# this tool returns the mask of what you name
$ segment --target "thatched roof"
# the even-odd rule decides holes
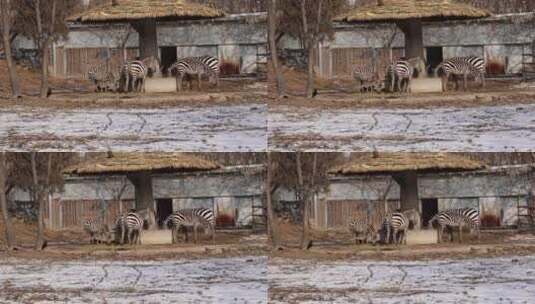
[[[224,16],[224,12],[212,7],[200,4],[190,3],[185,0],[117,0],[118,4],[116,5],[109,4],[91,9],[82,13],[68,18],[68,21],[89,22],[126,22],[147,19],[156,19],[164,21],[191,19],[212,18]]]
[[[467,171],[483,169],[485,166],[481,163],[477,161],[468,159],[461,156],[445,153],[380,153],[377,155],[371,155],[368,157],[361,158],[336,167],[330,170],[330,173],[346,175],[363,175],[386,174],[391,174],[409,171],[414,171],[423,173],[457,171]]]
[[[459,3],[453,0],[385,0],[383,6],[373,5],[356,8],[342,14],[334,19],[337,21],[350,22],[354,23],[377,22],[392,22],[413,19],[419,19],[423,21],[433,21],[459,19],[471,19],[487,17],[491,15],[489,11],[482,9],[476,8],[468,4]]]
[[[176,153],[114,153],[111,157],[107,156],[90,160],[86,162],[69,167],[64,170],[64,173],[78,175],[97,175],[120,174],[126,174],[140,172],[165,173],[203,171],[221,168],[218,164],[212,161],[206,160],[190,154]]]

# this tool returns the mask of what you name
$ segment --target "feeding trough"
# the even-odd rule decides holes
[[[172,244],[172,231],[170,230],[144,230],[141,235],[141,244],[146,245],[161,245]]]
[[[407,231],[407,235],[406,242],[407,240],[407,245],[419,245],[432,244],[436,244],[438,243],[438,239],[436,230],[432,229],[427,229],[429,230],[411,230]]]
[[[411,92],[414,93],[433,93],[442,92],[442,83],[440,78],[439,78],[420,77],[422,78],[416,78],[411,80]]]

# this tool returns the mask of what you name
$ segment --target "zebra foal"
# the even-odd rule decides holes
[[[472,229],[476,229],[477,233],[478,239],[480,239],[480,229],[481,223],[479,213],[476,209],[472,208],[462,208],[460,209],[452,209],[443,211],[436,214],[428,223],[428,228],[432,229],[434,223],[438,223],[437,224],[438,243],[442,242],[443,234],[445,228],[450,229],[450,241],[453,242],[453,233],[452,228],[455,227],[459,229],[459,242],[462,242],[462,231],[464,226],[470,228],[470,234],[472,231]]]
[[[182,81],[185,76],[197,76],[198,80],[198,89],[202,90],[201,80],[203,75],[207,75],[209,78],[209,82],[219,87],[220,66],[219,61],[217,58],[210,56],[203,56],[201,57],[188,57],[179,60],[168,68],[167,73],[171,75],[173,71],[176,71],[176,88],[177,92],[182,91]]]
[[[213,212],[211,209],[203,208],[197,208],[195,209],[188,209],[180,210],[168,216],[164,222],[164,227],[171,227],[173,231],[173,243],[178,243],[178,233],[180,229],[184,229],[186,242],[188,242],[187,228],[192,227],[194,235],[194,242],[197,243],[198,239],[197,231],[200,226],[204,227],[205,234],[211,232],[212,238],[212,242],[215,242],[215,217]]]
[[[90,235],[90,244],[95,244],[104,242],[108,244],[110,243],[109,234],[110,231],[108,226],[102,220],[95,218],[87,218],[83,223],[83,228],[86,233]]]

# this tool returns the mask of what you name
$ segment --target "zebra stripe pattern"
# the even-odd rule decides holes
[[[212,240],[215,241],[215,217],[213,212],[211,209],[203,208],[198,208],[194,209],[188,209],[180,210],[168,216],[164,222],[164,226],[169,226],[170,223],[174,233],[173,238],[173,242],[176,243],[177,242],[178,232],[181,228],[184,228],[186,239],[188,241],[187,231],[187,227],[193,227],[194,233],[194,239],[196,243],[198,241],[197,234],[197,230],[198,226],[204,226],[206,235],[209,229],[212,235]]]
[[[390,89],[393,93],[395,89],[395,84],[397,84],[397,90],[400,92],[408,92],[412,75],[412,71],[409,62],[404,60],[399,60],[394,63],[387,68],[387,74],[390,80]],[[402,87],[402,83],[406,80],[406,84]]]
[[[141,234],[143,227],[144,221],[140,215],[135,212],[131,211],[126,214],[121,215],[117,218],[115,228],[116,235],[120,234],[119,235],[120,241],[119,239],[120,244],[124,244],[126,240],[130,245],[135,244],[141,244]]]
[[[172,71],[176,71],[176,76],[177,92],[180,92],[182,89],[182,83],[183,79],[186,75],[190,76],[197,75],[198,79],[198,89],[201,90],[201,79],[203,75],[207,75],[209,77],[209,81],[219,87],[220,66],[219,61],[217,58],[210,56],[204,56],[200,57],[189,57],[181,59],[172,65],[168,69],[169,75]]]
[[[442,87],[443,91],[446,91],[450,76],[463,76],[463,82],[464,90],[468,89],[467,88],[467,77],[475,77],[476,80],[479,79],[481,83],[482,87],[485,87],[486,64],[484,59],[480,57],[474,56],[468,57],[456,57],[448,59],[442,62],[435,70],[436,75],[440,69],[443,73],[442,78]],[[458,89],[457,77],[455,78],[456,82],[456,89]]]
[[[94,66],[90,66],[88,70],[88,78],[96,87],[95,91],[98,92],[112,91],[116,89],[117,77],[112,71],[110,71],[107,63],[102,63]]]
[[[374,66],[368,65],[356,65],[353,70],[352,74],[354,79],[359,82],[359,90],[361,93],[374,91],[378,85],[379,81],[379,77]]]
[[[149,72],[154,73],[159,73],[159,62],[157,58],[153,57],[149,57],[142,60],[129,61],[123,65],[121,71],[122,91],[129,91],[131,90],[139,92],[145,92],[145,82],[146,78],[149,74]]]
[[[464,226],[477,230],[478,238],[480,238],[480,229],[481,223],[479,213],[476,209],[472,208],[463,208],[461,209],[453,209],[440,212],[433,217],[429,222],[429,227],[432,228],[433,223],[437,222],[438,226],[438,239],[440,243],[442,240],[442,235],[445,228],[459,227],[459,241],[463,242],[462,241],[462,229]],[[453,241],[453,234],[450,230],[450,241]]]
[[[386,243],[390,243],[390,236],[392,236],[394,244],[406,243],[406,235],[409,225],[409,220],[405,214],[400,212],[396,212],[385,218],[383,225],[384,230],[385,228],[386,234]],[[398,233],[403,233],[402,238],[398,240]]]
[[[108,234],[109,236],[109,231],[108,226],[98,219],[92,218],[88,218],[83,223],[83,229],[89,234],[90,238],[90,244],[95,244],[104,242],[109,243]]]

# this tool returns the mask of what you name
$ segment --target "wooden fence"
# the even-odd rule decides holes
[[[392,62],[402,57],[404,52],[403,48],[388,49],[358,48],[335,48],[329,50],[325,49],[322,53],[322,70],[326,77],[351,77],[355,65],[370,65],[370,66],[376,62],[376,70],[381,78],[385,76],[385,72],[388,66],[391,62],[391,55],[392,57]]]
[[[90,66],[106,63],[109,64],[109,68],[112,70],[119,70],[123,60],[122,59],[123,57],[121,49],[95,48],[70,48],[66,49],[62,48],[56,48],[56,54],[55,71],[57,77],[74,78],[80,78],[87,79],[87,73]],[[126,55],[128,60],[135,59],[138,55],[138,48],[126,48]]]
[[[123,200],[121,208],[119,201],[108,201],[84,200],[52,200],[45,210],[45,217],[47,220],[47,227],[53,230],[57,230],[69,228],[81,228],[84,220],[88,218],[97,218],[102,215],[105,222],[109,225],[113,225],[115,222],[117,217],[121,212],[125,212],[129,209],[134,207],[134,200]]]
[[[360,200],[333,200],[326,203],[326,217],[327,219],[325,228],[345,228],[353,217],[358,216],[364,216],[368,214],[368,206],[370,206],[371,216],[375,213],[378,208],[382,208],[382,202],[378,201]],[[388,205],[389,213],[397,209],[399,205],[399,200],[389,200]]]

